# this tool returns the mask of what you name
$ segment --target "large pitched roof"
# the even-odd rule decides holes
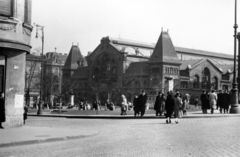
[[[151,56],[150,61],[164,62],[179,63],[180,63],[178,58],[174,47],[171,39],[168,33],[169,32],[161,32],[161,34],[154,49],[153,54]]]
[[[110,37],[110,44],[115,47],[115,48],[121,52],[125,52],[129,54],[127,55],[135,55],[146,56],[150,56],[152,53],[155,46],[155,44],[151,44],[142,42],[138,42],[130,40],[123,39]]]
[[[115,48],[121,52],[126,52],[131,55],[136,55],[137,51],[139,51],[139,54],[144,56],[149,57],[153,54],[153,51],[156,45],[155,43],[149,43],[137,41],[130,40],[124,39],[119,38],[109,37],[110,41],[110,44],[114,46]],[[196,49],[186,48],[175,46],[174,47],[176,52],[178,53],[182,53],[195,55],[200,55],[208,57],[215,57],[220,58],[233,59],[233,55],[208,51],[200,50]],[[165,31],[164,33],[166,33]]]
[[[201,50],[195,49],[186,48],[180,47],[175,46],[175,50],[180,53],[183,52],[183,53],[194,54],[202,55],[212,57],[218,57],[230,59],[233,59],[234,56],[232,55],[221,53],[214,52]]]
[[[65,63],[63,69],[65,70],[69,69],[70,70],[76,70],[78,68],[79,62],[79,61],[82,57],[82,55],[78,46],[74,45],[71,48],[71,49],[68,55]]]
[[[220,67],[224,67],[224,69],[226,65],[220,65],[218,64],[214,61],[210,59],[201,59],[199,60],[186,60],[180,61],[181,63],[180,70],[193,69],[196,67],[197,67],[203,63],[203,62],[207,61],[214,67],[222,73],[224,73],[223,68]]]
[[[232,73],[233,71],[234,65],[232,64],[228,64],[230,65],[219,65],[219,68],[222,69],[223,73]],[[238,68],[237,67],[237,69],[238,69]]]
[[[149,75],[149,71],[148,69],[149,65],[147,63],[149,62],[132,62],[129,66],[125,74],[127,76],[131,76],[129,75],[133,76],[137,75],[137,76],[141,74],[144,75]]]
[[[179,62],[181,62],[180,69],[181,70],[186,70],[188,67],[190,69],[192,67],[197,63],[203,59],[199,59],[197,60],[183,60]]]

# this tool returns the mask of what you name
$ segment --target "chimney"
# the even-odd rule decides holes
[[[57,49],[55,46],[55,53]]]

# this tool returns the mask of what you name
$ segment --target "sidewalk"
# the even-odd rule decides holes
[[[83,138],[93,136],[97,134],[97,132],[95,131],[84,131],[84,129],[78,130],[80,129],[68,129],[63,128],[59,129],[59,128],[44,127],[26,126],[21,126],[23,127],[18,127],[2,129],[0,131],[0,148],[12,146],[41,143],[46,142],[61,141],[66,140]]]
[[[98,132],[93,130],[92,131],[81,129],[76,129],[60,128],[62,129],[51,127],[46,127],[26,126],[22,126],[24,127],[20,127],[1,129],[0,132],[0,148],[5,147],[22,145],[39,143],[55,141],[59,141],[66,140],[83,138],[97,135]],[[164,116],[158,117],[155,116],[155,114],[146,114],[143,118],[135,117],[132,115],[121,116],[119,115],[80,115],[58,114],[52,114],[49,112],[43,112],[42,116],[35,113],[30,113],[29,116],[48,117],[72,118],[105,119],[134,119],[138,120],[145,119],[156,119],[160,118],[164,119],[165,117]],[[235,117],[240,117],[240,114],[221,114],[218,110],[214,110],[214,114],[207,113],[209,114],[204,114],[200,111],[189,112],[182,118],[212,118]]]

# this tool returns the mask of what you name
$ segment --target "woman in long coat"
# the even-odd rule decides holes
[[[162,96],[162,93],[160,92],[158,92],[158,94],[156,98],[154,106],[154,110],[156,111],[156,115],[157,117],[159,113],[160,115],[161,117],[161,109],[162,105],[161,107],[162,103],[162,98],[161,100]]]
[[[165,102],[166,116],[167,120],[166,118],[166,123],[171,123],[171,117],[174,109],[175,101],[171,93],[168,93],[167,98]]]
[[[138,95],[135,95],[133,102],[133,106],[134,112],[135,118],[137,114],[138,115],[139,115],[140,109],[139,108]]]
[[[3,129],[2,123],[5,122],[6,118],[5,117],[5,108],[4,97],[4,93],[0,93],[0,129]]]
[[[176,95],[174,109],[174,113],[176,120],[175,121],[178,125],[179,121],[179,118],[181,118],[181,112],[180,114],[182,105],[182,98],[181,100],[180,96],[178,92]]]
[[[121,97],[121,115],[126,115],[127,114],[128,106],[126,97],[122,94]]]

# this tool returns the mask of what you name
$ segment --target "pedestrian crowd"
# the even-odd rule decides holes
[[[219,109],[220,111],[220,113],[228,113],[230,104],[231,104],[231,94],[226,91],[222,92],[221,90],[217,95],[216,92],[213,90],[210,92],[203,91],[202,96],[201,94],[202,111],[205,114],[209,113],[207,111],[209,108],[212,115],[214,113],[214,109]]]

